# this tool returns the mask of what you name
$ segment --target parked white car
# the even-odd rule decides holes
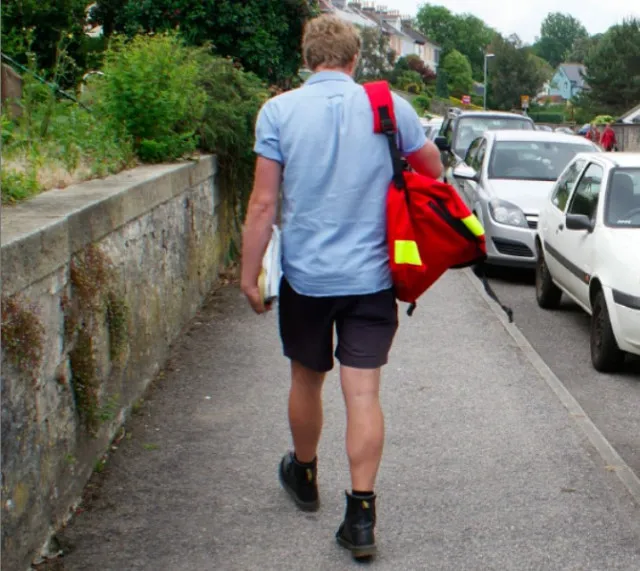
[[[420,120],[425,132],[425,134],[429,140],[433,141],[438,134],[442,124],[445,118],[439,116],[435,116],[429,119],[421,118]]]
[[[536,272],[536,297],[539,305],[546,309],[557,308],[564,292],[591,316],[590,341],[592,362],[595,369],[605,372],[615,371],[622,366],[626,353],[640,355],[640,153],[582,153],[575,156],[560,176],[540,214],[536,242],[539,254]]]
[[[489,130],[471,143],[463,162],[453,170],[452,184],[466,203],[484,225],[487,247],[487,262],[496,265],[534,268],[537,259],[534,241],[539,213],[559,175],[576,153],[597,151],[597,147],[588,140],[558,133],[534,130]]]

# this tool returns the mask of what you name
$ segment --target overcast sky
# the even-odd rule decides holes
[[[624,17],[629,16],[640,17],[640,0],[524,0],[433,0],[427,3],[445,6],[454,13],[469,12],[482,19],[489,25],[505,35],[517,33],[524,42],[532,43],[539,32],[541,22],[548,12],[557,11],[571,14],[582,22],[590,34],[603,32],[613,24],[621,22]],[[385,5],[390,9],[395,9],[414,17],[419,7],[425,0],[377,0],[376,4]]]

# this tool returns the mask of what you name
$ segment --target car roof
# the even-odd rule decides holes
[[[640,167],[640,152],[618,152],[616,153],[606,153],[608,157],[616,166],[621,167]]]
[[[625,168],[640,168],[640,152],[617,152],[615,153],[600,151],[595,153],[587,152],[582,152],[577,154],[574,159],[578,157],[589,158],[595,157],[602,161],[609,163],[609,166]]]
[[[554,131],[529,130],[515,129],[508,129],[506,130],[491,130],[485,132],[485,136],[496,141],[533,141],[562,142],[582,144],[587,147],[590,141],[572,134],[567,134]]]
[[[500,111],[464,111],[457,115],[456,114],[456,118],[477,117],[497,117],[518,118],[527,120],[533,122],[531,118],[527,116],[515,113]]]

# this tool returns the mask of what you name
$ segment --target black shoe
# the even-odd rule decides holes
[[[279,467],[279,478],[283,487],[289,494],[300,509],[304,511],[312,512],[319,510],[319,497],[317,485],[317,457],[311,464],[301,464],[295,458],[293,452],[289,452],[283,458]]]
[[[375,504],[376,494],[365,497],[357,497],[345,492],[347,504],[345,517],[336,534],[337,542],[343,547],[351,551],[354,558],[359,559],[372,557],[376,552],[374,529],[376,521]]]

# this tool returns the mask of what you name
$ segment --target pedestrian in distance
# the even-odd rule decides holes
[[[387,140],[373,132],[373,114],[366,92],[353,78],[362,42],[355,27],[331,15],[322,15],[307,22],[302,43],[304,61],[313,74],[302,86],[272,98],[263,105],[256,121],[254,150],[257,156],[253,186],[243,232],[241,287],[255,313],[261,314],[272,308],[262,301],[258,281],[263,257],[269,242],[282,186],[281,228],[283,276],[278,298],[279,328],[284,356],[290,360],[291,376],[288,410],[293,449],[282,457],[278,470],[281,484],[302,511],[316,511],[320,507],[317,452],[323,422],[322,391],[325,374],[334,368],[334,356],[339,361],[341,386],[347,414],[346,445],[351,477],[351,490],[346,492],[345,516],[336,533],[337,542],[359,559],[375,554],[376,495],[375,486],[383,449],[384,421],[379,398],[380,379],[398,326],[397,304],[390,275],[385,212],[386,194],[393,172]],[[426,138],[417,113],[408,102],[394,94],[393,99],[398,127],[398,144],[412,169],[436,180],[442,172],[439,150]],[[334,352],[334,325],[338,333]]]
[[[615,132],[612,127],[610,122],[606,124],[606,125],[601,138],[601,144],[605,151],[610,152],[617,149],[617,141]]]
[[[602,144],[601,143],[601,134],[595,123],[591,123],[589,130],[586,135],[586,138],[591,141],[598,145]]]

